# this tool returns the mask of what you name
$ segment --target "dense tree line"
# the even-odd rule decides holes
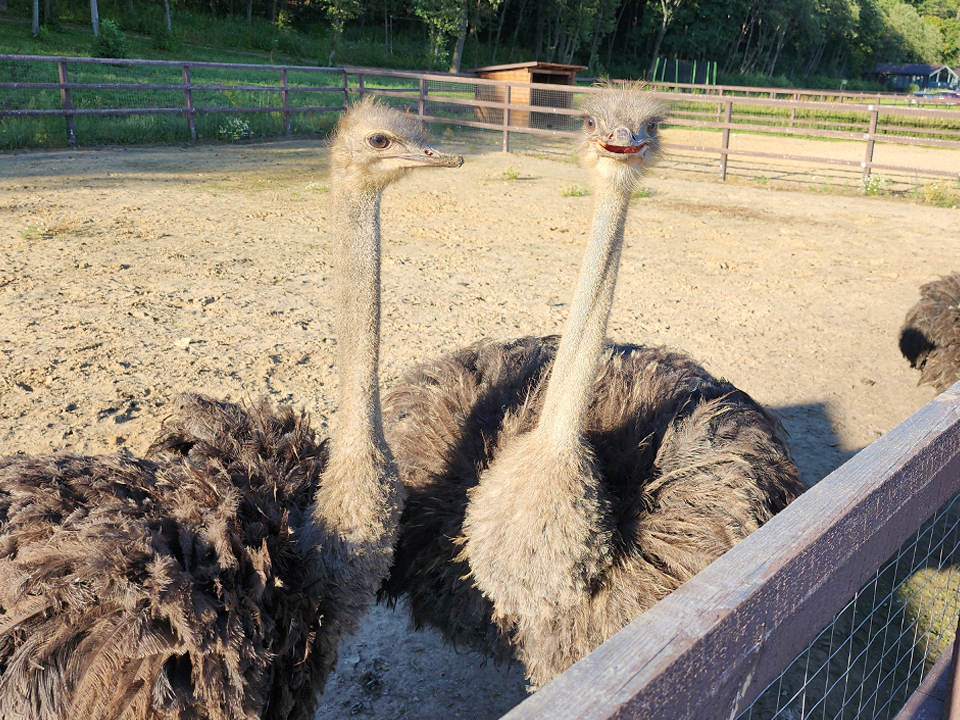
[[[232,18],[249,26],[257,20],[332,39],[334,44],[351,37],[381,38],[388,57],[396,37],[413,34],[429,47],[431,65],[460,69],[467,43],[481,48],[483,65],[533,60],[587,65],[590,72],[636,77],[653,68],[659,58],[716,62],[722,74],[790,78],[841,77],[857,79],[878,62],[918,62],[960,64],[960,0],[152,0],[167,29],[179,13]],[[51,17],[51,4],[89,3],[95,23],[98,0],[33,0],[35,17],[41,16],[38,6],[42,1],[45,17]],[[136,12],[133,5],[151,0],[99,0]]]

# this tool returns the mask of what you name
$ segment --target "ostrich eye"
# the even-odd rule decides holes
[[[648,134],[652,135],[657,133],[659,128],[660,122],[658,121],[653,121],[647,124],[647,130]]]
[[[367,141],[370,146],[376,149],[381,150],[387,148],[390,144],[390,140],[385,135],[377,134],[369,137]]]
[[[588,117],[584,119],[585,125],[585,127],[589,129],[593,129],[594,128],[596,124],[593,118]]]

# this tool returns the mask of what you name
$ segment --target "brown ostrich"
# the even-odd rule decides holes
[[[305,418],[286,408],[274,413],[265,402],[248,409],[196,395],[180,396],[165,436],[154,459],[54,455],[0,459],[0,718],[137,720],[159,718],[218,720],[312,718],[342,635],[354,629],[389,569],[404,492],[383,434],[378,383],[380,316],[380,197],[385,188],[415,167],[460,166],[463,158],[440,154],[428,145],[420,124],[407,116],[367,100],[342,116],[331,150],[340,388],[337,432],[329,442],[317,443]]]
[[[657,348],[610,344],[604,337],[614,292],[628,206],[635,183],[659,150],[658,126],[666,109],[636,87],[608,87],[588,99],[580,157],[595,179],[594,225],[563,338],[525,338],[505,344],[483,340],[450,356],[416,367],[384,399],[387,435],[408,493],[394,565],[381,595],[392,601],[404,597],[416,625],[436,625],[446,638],[502,659],[513,657],[523,662],[531,689],[544,685],[772,517],[805,489],[783,441],[781,425],[744,392],[710,374],[687,356]]]
[[[900,332],[899,345],[901,351],[912,367],[921,370],[920,382],[931,385],[941,393],[960,380],[960,273],[954,273],[923,285],[920,289],[921,299],[909,311]]]

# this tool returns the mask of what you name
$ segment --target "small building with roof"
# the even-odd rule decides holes
[[[910,83],[916,85],[922,90],[940,88],[947,88],[955,90],[960,86],[960,76],[957,71],[945,65],[913,64],[878,63],[875,70],[871,75],[875,76],[879,82],[889,86],[892,90],[905,90]]]
[[[512,82],[571,86],[575,85],[576,73],[585,69],[585,66],[534,61],[476,68],[467,72],[479,78]],[[573,109],[573,94],[569,92],[510,85],[510,105],[528,105],[536,107]],[[541,111],[530,112],[513,110],[508,117],[509,125],[554,130],[573,130],[578,124],[573,116]],[[506,86],[494,85],[476,85],[475,96],[477,100],[504,103],[506,98]],[[479,107],[476,114],[479,120],[494,124],[503,124],[503,109]]]

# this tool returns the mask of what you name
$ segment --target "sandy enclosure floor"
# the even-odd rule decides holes
[[[335,423],[329,197],[324,192],[327,153],[316,139],[245,145],[25,152],[0,157],[0,453],[145,451],[175,391],[198,390],[236,400],[264,394],[308,408],[322,427]],[[960,212],[878,197],[852,197],[674,176],[678,159],[658,166],[647,179],[648,196],[633,201],[610,334],[614,339],[686,349],[715,373],[729,379],[781,414],[804,478],[812,484],[934,397],[897,353],[897,330],[921,283],[960,267]],[[591,197],[563,197],[561,187],[587,180],[574,163],[495,153],[469,155],[466,163],[462,169],[415,174],[388,192],[384,203],[383,384],[389,387],[410,364],[485,336],[501,339],[560,331],[568,310],[591,211]],[[442,647],[435,633],[412,633],[402,613],[376,608],[358,637],[344,644],[319,717],[495,718],[524,697],[521,672],[484,666],[478,656]],[[502,179],[510,164],[521,172],[515,180]]]

